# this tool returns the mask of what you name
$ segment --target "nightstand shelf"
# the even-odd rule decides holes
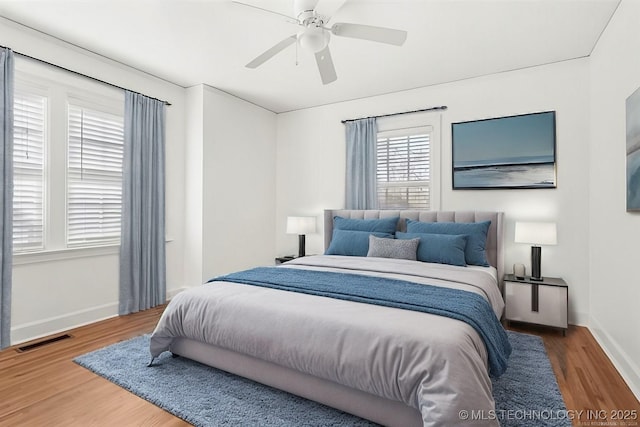
[[[561,328],[564,336],[568,327],[568,286],[562,278],[545,277],[542,281],[536,281],[528,277],[521,279],[516,278],[513,274],[509,274],[504,277],[505,287],[505,321],[510,322],[519,322]]]

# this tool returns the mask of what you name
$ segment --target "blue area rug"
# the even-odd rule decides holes
[[[146,368],[149,361],[149,336],[145,335],[86,354],[75,359],[76,363],[96,373],[184,420],[196,426],[238,426],[242,425],[265,426],[372,426],[376,425],[360,418],[282,391],[182,358],[172,358],[170,354],[165,352],[154,363],[154,367]],[[542,341],[539,337],[508,331],[509,338],[513,348],[506,373],[493,382],[493,391],[496,402],[496,414],[479,414],[485,417],[495,416],[503,427],[547,427],[562,427],[572,425],[564,416],[566,409]]]

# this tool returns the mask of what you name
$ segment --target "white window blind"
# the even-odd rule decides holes
[[[412,129],[379,132],[377,140],[377,180],[378,208],[383,209],[430,209],[430,145],[431,135],[428,128],[414,128]]]
[[[44,249],[44,152],[46,132],[46,120],[47,98],[16,87],[14,94],[14,151],[13,155],[14,177],[13,216],[13,240],[14,252],[28,252]]]
[[[123,123],[123,116],[69,104],[67,200],[67,245],[71,247],[100,245],[118,243],[120,238],[122,195]]]

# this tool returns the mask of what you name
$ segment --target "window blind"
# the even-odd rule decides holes
[[[414,129],[405,131],[405,133],[396,131],[378,133],[377,144],[377,183],[378,205],[379,209],[430,209],[430,133],[426,132],[417,133]]]
[[[47,98],[16,87],[14,94],[14,150],[13,154],[14,176],[13,217],[13,240],[14,252],[25,252],[43,249],[44,245],[44,152],[46,132],[46,120]]]
[[[123,116],[69,104],[67,191],[67,243],[69,247],[104,245],[119,242],[120,236],[122,197],[122,169],[124,129]]]

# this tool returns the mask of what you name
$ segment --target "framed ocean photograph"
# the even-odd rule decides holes
[[[628,97],[626,101],[626,195],[626,203],[627,211],[640,211],[640,87],[635,92]]]
[[[453,189],[507,189],[556,188],[556,144],[555,111],[536,113],[456,123],[452,123],[452,161]]]

